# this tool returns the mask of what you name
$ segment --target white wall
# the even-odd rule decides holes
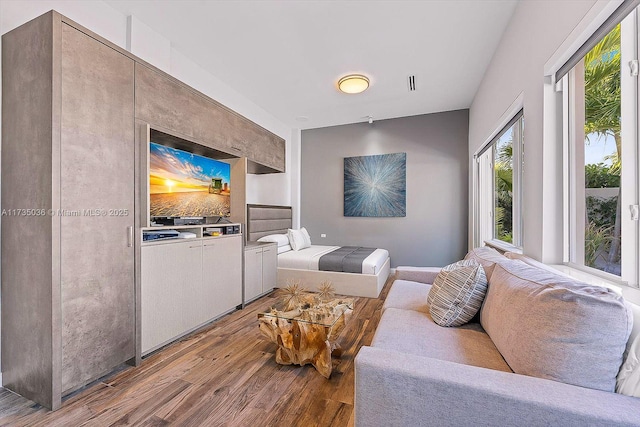
[[[294,204],[294,211],[299,212],[299,195],[292,197],[292,188],[298,188],[298,183],[292,185],[292,180],[298,180],[299,175],[300,131],[287,126],[239,93],[200,67],[193,61],[171,46],[171,41],[151,29],[135,17],[128,17],[101,1],[67,0],[0,0],[0,34],[3,34],[53,9],[75,21],[106,39],[138,56],[212,98],[218,101],[286,140],[286,173],[280,174],[248,176],[247,202],[284,205]]]
[[[562,144],[557,141],[557,130],[545,125],[545,117],[558,106],[550,80],[545,81],[544,73],[545,65],[594,5],[601,7],[595,0],[553,1],[523,1],[519,3],[487,70],[470,109],[469,149],[470,161],[474,153],[498,130],[500,119],[517,98],[522,95],[524,109],[525,129],[523,192],[524,253],[546,262],[558,263],[562,261]],[[472,206],[470,206],[470,218],[472,218]]]

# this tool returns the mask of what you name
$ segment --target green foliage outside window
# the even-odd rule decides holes
[[[603,160],[611,160],[611,166],[602,163],[585,165],[585,188],[618,188],[618,196],[607,198],[585,197],[586,216],[585,239],[585,265],[618,274],[621,256],[620,251],[621,230],[620,223],[620,176],[621,164],[620,160],[621,148],[621,95],[620,24],[608,34],[585,56],[584,63],[585,93],[585,144],[589,144],[591,138],[600,138],[613,137],[616,145],[616,153]]]
[[[506,142],[496,144],[496,150],[494,163],[495,193],[495,206],[494,210],[495,236],[498,239],[509,243],[513,243],[513,169],[512,165],[513,151],[513,143],[512,138]]]

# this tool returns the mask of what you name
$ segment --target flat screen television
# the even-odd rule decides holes
[[[149,149],[149,178],[150,218],[165,217],[230,217],[230,165],[221,161],[151,142]]]

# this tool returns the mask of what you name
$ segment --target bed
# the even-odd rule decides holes
[[[325,281],[331,282],[337,294],[377,298],[387,280],[390,270],[390,262],[388,250],[376,248],[361,262],[362,273],[331,271],[318,270],[321,258],[339,247],[314,245],[310,247],[296,251],[292,250],[278,254],[277,287],[285,287],[288,283],[299,281],[309,290],[316,290],[319,284]],[[286,235],[288,229],[292,228],[292,212],[291,207],[283,206],[259,205],[247,205],[247,228],[246,233],[248,242],[254,242],[261,238],[269,235],[278,234]]]

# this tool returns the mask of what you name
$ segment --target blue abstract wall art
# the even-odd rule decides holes
[[[351,157],[344,158],[344,216],[349,217],[406,217],[406,153],[395,153],[391,154]]]

